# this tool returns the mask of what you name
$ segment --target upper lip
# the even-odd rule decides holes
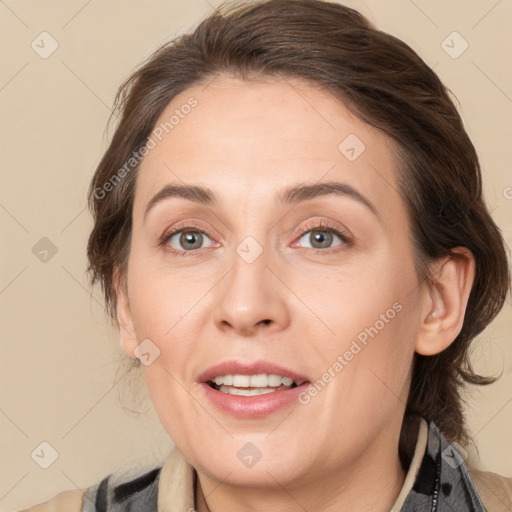
[[[308,381],[307,377],[284,367],[271,362],[262,360],[249,362],[245,361],[228,360],[214,365],[210,367],[198,376],[198,382],[204,382],[213,381],[218,376],[239,374],[244,375],[273,374],[291,378],[295,381]]]

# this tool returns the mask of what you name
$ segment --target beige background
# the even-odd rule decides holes
[[[0,285],[1,316],[0,451],[0,511],[11,511],[46,500],[63,490],[91,485],[109,472],[142,459],[149,464],[164,457],[172,445],[152,409],[144,415],[129,414],[122,409],[117,394],[121,385],[114,385],[117,355],[120,351],[116,334],[110,331],[104,317],[100,291],[87,289],[85,249],[91,221],[85,206],[85,190],[106,145],[104,130],[117,85],[158,45],[189,29],[221,3],[213,0],[36,2],[8,0],[0,3],[1,45],[0,103],[1,107],[1,162],[0,229],[2,235]],[[487,201],[510,247],[512,239],[512,204],[511,141],[512,87],[511,52],[512,0],[346,1],[370,17],[381,28],[405,40],[431,65],[457,96],[465,123],[482,159]],[[510,432],[512,423],[512,383],[511,302],[509,298],[505,309],[480,339],[473,358],[476,369],[504,374],[499,383],[471,394],[468,420],[480,451],[480,459],[471,451],[470,456],[479,467],[512,476]],[[42,469],[30,455],[45,440],[58,452],[58,459],[47,469]],[[440,45],[455,30],[470,44],[467,50],[455,60]],[[58,49],[45,60],[30,45],[45,30],[58,42]],[[31,250],[42,237],[48,237],[58,250],[45,264]],[[456,40],[455,49],[460,49],[461,40]]]

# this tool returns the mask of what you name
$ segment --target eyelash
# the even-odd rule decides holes
[[[324,221],[308,224],[298,231],[294,233],[294,237],[302,238],[303,235],[311,231],[331,231],[341,239],[342,243],[339,245],[332,248],[321,249],[315,248],[302,248],[312,251],[316,254],[328,254],[339,251],[341,244],[350,247],[352,244],[352,239],[341,229]],[[184,226],[179,226],[171,232],[165,233],[161,238],[160,236],[158,245],[162,247],[172,254],[179,256],[192,256],[197,254],[197,252],[202,250],[205,248],[188,251],[181,251],[171,248],[167,245],[168,241],[176,234],[189,231],[196,231],[209,236],[202,229],[195,225],[188,223]]]
[[[352,240],[346,232],[326,221],[312,221],[314,222],[308,223],[299,230],[294,233],[294,237],[301,239],[303,235],[311,231],[328,231],[332,232],[340,238],[342,243],[340,245],[330,248],[323,249],[311,248],[303,248],[309,251],[313,251],[315,255],[330,254],[340,251],[343,245],[348,247],[352,246]]]

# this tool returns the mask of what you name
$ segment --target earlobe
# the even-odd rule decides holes
[[[442,352],[455,340],[462,328],[466,309],[474,279],[475,269],[475,262],[472,253],[466,248],[458,247],[452,250],[453,255],[437,262],[438,269],[434,274],[434,282],[428,285],[428,298],[425,304],[426,312],[423,316],[415,349],[418,354],[429,356]]]
[[[120,345],[128,356],[135,359],[134,351],[138,344],[132,318],[128,296],[128,292],[127,287],[120,276],[118,269],[114,270],[114,283],[117,301],[116,308],[117,320],[120,333]]]

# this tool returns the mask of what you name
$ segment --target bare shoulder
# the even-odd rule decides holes
[[[80,512],[82,507],[82,502],[83,496],[87,489],[80,490],[73,490],[60,493],[50,500],[44,503],[25,509],[19,512]]]
[[[512,478],[501,475],[496,473],[479,470],[468,465],[468,470],[482,501],[488,512],[501,512],[505,510],[512,510]]]

